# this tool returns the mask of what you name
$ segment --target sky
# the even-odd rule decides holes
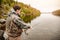
[[[60,0],[16,0],[19,2],[23,2],[23,3],[31,6],[41,11],[42,12],[51,12],[55,10],[60,9]]]

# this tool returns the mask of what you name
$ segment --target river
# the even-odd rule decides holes
[[[31,29],[27,31],[29,34],[28,36],[23,33],[22,36],[22,40],[60,40],[60,17],[59,16],[55,16],[51,14],[53,13],[42,13],[41,16],[40,16],[33,20],[31,22],[32,29]]]

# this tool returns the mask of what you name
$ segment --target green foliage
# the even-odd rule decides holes
[[[0,5],[1,5],[3,0],[0,0]]]
[[[24,22],[28,23],[26,22],[31,22],[31,20],[32,20],[38,16],[40,16],[40,14],[41,14],[39,10],[36,9],[31,7],[30,5],[26,5],[26,4],[20,2],[16,2],[13,0],[0,0],[0,5],[1,3],[0,7],[0,11],[1,9],[0,14],[0,18],[7,18],[4,16],[2,16],[2,14],[7,15],[8,11],[9,13],[10,8],[14,6],[15,5],[19,5],[21,7],[21,11],[20,15],[21,17],[24,21]]]
[[[14,2],[11,0],[0,0],[1,4],[0,2],[0,18],[6,18],[6,17],[2,15],[6,15],[11,7],[13,7],[10,5]]]
[[[31,22],[31,20],[32,20],[38,16],[40,16],[40,11],[36,10],[37,9],[32,8],[29,6],[28,8],[24,7],[26,8],[22,8],[22,12],[24,12],[20,14],[24,14],[22,17],[22,19],[26,22]],[[29,9],[29,7],[30,7],[30,8]]]

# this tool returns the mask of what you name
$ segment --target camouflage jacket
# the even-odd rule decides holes
[[[9,36],[15,37],[21,35],[22,31],[22,29],[28,29],[30,27],[25,23],[24,23],[18,15],[13,12],[7,17],[6,22],[6,31]]]

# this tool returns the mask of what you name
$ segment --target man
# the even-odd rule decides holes
[[[19,15],[21,10],[21,7],[17,6],[14,6],[13,8],[14,12],[11,12],[8,16],[6,20],[6,31],[4,35],[5,39],[8,38],[8,40],[20,40],[21,38],[20,37],[23,31],[21,30],[24,29],[29,29],[30,27],[30,26],[23,22],[20,17]],[[5,36],[6,36],[6,37],[5,38]]]

